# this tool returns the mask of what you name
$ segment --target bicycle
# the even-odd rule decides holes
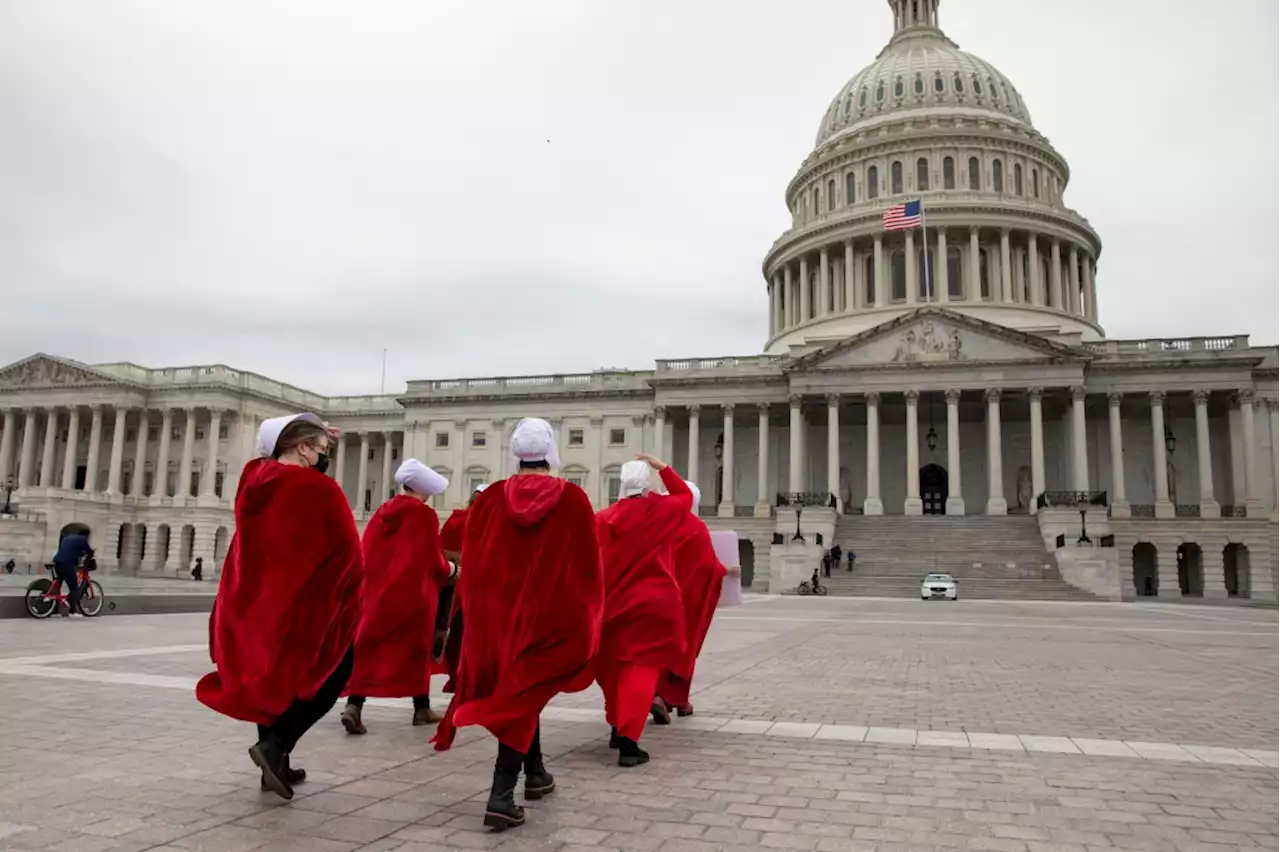
[[[39,578],[28,585],[25,597],[26,609],[31,616],[40,619],[49,617],[59,608],[59,604],[69,603],[69,593],[62,591],[62,581],[57,575],[55,567],[52,563],[46,563],[45,567],[51,575],[51,579]],[[89,573],[85,565],[77,567],[77,581],[83,589],[79,602],[80,612],[87,617],[95,617],[101,613],[105,599],[105,595],[101,586],[97,581],[89,578]]]
[[[805,596],[812,594],[819,596],[826,596],[828,593],[828,588],[818,583],[811,584],[810,581],[803,581],[796,587],[797,595]]]

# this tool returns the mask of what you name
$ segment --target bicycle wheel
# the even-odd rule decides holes
[[[100,613],[105,602],[105,597],[102,588],[96,580],[89,580],[80,598],[80,610],[85,617],[95,617]]]
[[[797,588],[798,594],[802,596],[806,596],[810,594],[810,588],[808,584],[802,582]]]
[[[815,593],[819,596],[826,596],[828,593],[828,588],[825,586],[819,586],[815,588]]]
[[[52,581],[43,578],[33,581],[28,585],[25,597],[26,609],[31,616],[39,619],[46,618],[53,614],[57,607],[56,601],[45,596],[52,585]]]

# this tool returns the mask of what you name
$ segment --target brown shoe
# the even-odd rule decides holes
[[[444,718],[444,714],[429,708],[415,709],[412,722],[413,726],[425,726],[439,723]]]
[[[348,704],[343,711],[341,717],[341,722],[348,734],[359,735],[367,734],[367,730],[362,721],[361,707],[353,704]]]

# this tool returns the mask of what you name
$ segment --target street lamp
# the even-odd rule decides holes
[[[930,399],[929,410],[929,427],[926,436],[926,443],[928,450],[932,453],[936,450],[938,442],[938,435],[934,427],[932,398]]]
[[[801,521],[802,507],[798,498],[795,508],[797,524],[796,532],[792,540],[804,542],[804,537],[801,528]]]
[[[1170,428],[1166,425],[1164,436],[1165,446],[1168,454],[1172,455],[1176,448],[1176,439]]]

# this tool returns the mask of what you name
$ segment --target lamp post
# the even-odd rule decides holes
[[[793,537],[792,541],[804,541],[804,537],[801,530],[801,521],[802,507],[798,499],[795,507],[797,526],[795,535]]]
[[[0,510],[0,514],[9,515],[14,514],[11,505],[11,493],[16,490],[14,477],[11,475],[7,477],[4,485],[5,497],[4,507]]]
[[[1169,427],[1167,425],[1165,428],[1164,438],[1166,450],[1169,455],[1173,454],[1176,448],[1176,438]]]
[[[1077,544],[1092,544],[1091,539],[1087,536],[1086,529],[1086,525],[1087,509],[1080,509],[1081,519],[1081,531],[1080,536],[1077,541]]]

